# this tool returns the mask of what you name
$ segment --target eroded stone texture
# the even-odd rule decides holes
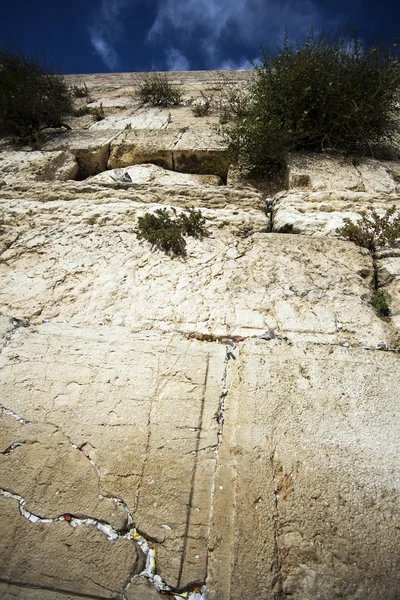
[[[10,152],[4,142],[0,159],[0,339],[0,461],[1,511],[0,594],[7,599],[46,600],[77,597],[152,600],[159,595],[143,575],[144,559],[136,544],[122,537],[132,522],[157,551],[157,571],[168,585],[183,589],[207,582],[207,600],[245,600],[256,598],[395,600],[398,594],[399,462],[398,355],[374,350],[379,341],[398,348],[399,268],[396,248],[382,250],[374,263],[368,252],[337,238],[345,217],[354,220],[371,207],[381,213],[399,201],[400,162],[384,162],[302,154],[289,157],[288,177],[268,212],[267,192],[250,187],[230,169],[227,186],[219,185],[228,168],[224,145],[214,130],[219,111],[196,119],[191,107],[206,94],[217,94],[229,81],[220,72],[170,73],[174,84],[184,84],[184,105],[165,109],[142,106],[133,95],[141,74],[71,75],[71,85],[88,85],[90,96],[75,103],[104,108],[105,119],[96,123],[92,115],[69,118],[74,131],[46,133],[42,152]],[[188,239],[187,257],[172,259],[136,238],[137,217],[163,207],[180,210],[191,206],[202,209],[210,235],[202,240]],[[382,321],[370,304],[375,284],[390,301],[391,317]],[[132,182],[112,181],[111,168],[130,172]],[[70,515],[95,519],[74,529],[63,517]],[[248,339],[275,328],[276,341]],[[232,77],[242,86],[252,77],[250,72],[236,72]],[[94,526],[112,526],[112,540]],[[29,512],[53,522],[28,521]],[[7,491],[25,498],[20,505]]]
[[[400,209],[400,199],[398,194],[390,194],[344,191],[321,191],[315,192],[296,190],[287,192],[281,192],[277,194],[274,201],[273,222],[273,231],[277,232],[298,234],[312,236],[337,236],[340,228],[344,226],[344,219],[349,218],[355,223],[360,215],[366,214],[372,209],[382,215],[389,207],[394,206]]]
[[[77,596],[61,592],[57,592],[54,590],[46,590],[42,588],[30,588],[4,583],[0,583],[0,597],[4,600],[81,600],[82,596]],[[91,596],[86,596],[90,600]]]
[[[91,595],[103,598],[112,598],[129,584],[132,573],[139,572],[143,567],[143,558],[137,545],[131,541],[121,538],[113,542],[108,541],[104,534],[92,527],[83,525],[73,529],[67,522],[41,523],[33,523],[20,515],[17,501],[0,496],[0,513],[2,518],[0,548],[1,576],[3,580],[60,591]]]
[[[91,178],[89,182],[104,183],[110,183],[121,179],[121,174],[127,173],[134,184],[163,185],[163,186],[182,185],[200,186],[207,185],[218,185],[221,183],[220,178],[212,175],[199,175],[183,173],[177,173],[152,164],[144,164],[127,167],[123,169],[115,169],[104,172]]]
[[[26,497],[26,508],[45,517],[60,516],[60,512],[103,519],[122,528],[121,517],[110,498],[121,498],[131,510],[135,526],[153,541],[158,549],[159,572],[170,585],[183,587],[191,581],[205,581],[212,484],[215,468],[218,425],[214,418],[219,403],[224,365],[225,348],[221,345],[187,340],[176,334],[145,333],[131,334],[119,327],[74,328],[60,323],[28,328],[17,328],[1,356],[0,380],[3,402],[7,409],[30,423],[22,424],[5,414],[5,447],[12,440],[25,444],[2,457],[5,468],[1,485],[11,492]],[[71,448],[70,443],[78,446],[83,452]],[[52,446],[46,441],[52,435]],[[66,437],[70,445],[63,446]]]
[[[85,202],[14,203],[5,202],[6,210],[18,215],[19,227],[25,218],[36,225],[23,232],[2,255],[0,274],[3,282],[0,299],[7,314],[30,320],[67,320],[76,324],[109,323],[131,327],[172,329],[217,335],[253,335],[271,328],[295,338],[375,344],[389,335],[385,324],[375,314],[370,304],[373,269],[369,253],[348,242],[271,234],[259,232],[268,224],[262,212],[234,210],[203,210],[211,236],[198,241],[188,237],[188,255],[186,259],[171,259],[137,238],[134,232],[137,217],[149,209],[131,201],[115,202],[111,200],[89,208]]]
[[[27,498],[26,509],[43,518],[56,518],[64,514],[72,514],[79,518],[92,518],[110,523],[116,530],[124,530],[127,525],[127,512],[110,498],[101,497],[98,475],[86,456],[77,448],[73,448],[71,442],[62,434],[57,426],[43,424],[21,423],[6,413],[0,413],[0,488]],[[9,358],[17,365],[19,358],[12,354]],[[66,387],[71,391],[73,383]],[[6,397],[3,401],[7,410]]]
[[[42,146],[43,150],[49,151],[62,150],[67,150],[75,156],[79,166],[79,173],[81,179],[98,173],[103,171],[107,168],[107,164],[110,152],[110,145],[113,139],[120,133],[112,129],[96,131],[78,130],[47,134],[45,141]]]
[[[399,162],[393,161],[386,162],[363,158],[358,160],[339,156],[333,156],[317,154],[293,153],[289,155],[287,169],[289,190],[305,188],[313,191],[334,190],[345,190],[372,193],[390,193],[399,191],[398,178]]]
[[[75,179],[78,173],[78,164],[73,154],[65,151],[56,151],[52,152],[34,151],[30,152],[18,151],[8,151],[0,154],[0,179],[7,184],[14,184],[25,180],[36,181],[66,181],[71,179]]]
[[[238,360],[230,362],[231,391],[226,400],[224,431],[216,482],[207,598],[211,600],[288,596],[298,599],[354,598],[396,599],[399,587],[399,528],[393,525],[399,521],[399,406],[397,400],[399,381],[398,356],[388,353],[298,344],[292,347],[282,342],[252,342],[242,344]]]

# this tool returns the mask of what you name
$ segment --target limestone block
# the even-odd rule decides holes
[[[365,192],[390,193],[396,191],[396,181],[392,171],[397,163],[376,161],[371,159],[357,159],[357,161],[345,157],[316,154],[298,153],[291,153],[288,158],[287,172],[289,189],[308,189],[313,191],[332,190],[344,190]]]
[[[221,171],[221,162],[226,156],[227,152],[227,148],[217,133],[211,130],[200,131],[192,129],[184,131],[174,147],[174,167],[177,171],[188,172],[198,172],[217,173]],[[223,167],[228,171],[228,163]]]
[[[138,205],[131,201],[118,202],[110,201],[89,206],[84,202],[57,201],[38,204],[30,201],[25,208],[19,200],[14,209],[21,223],[25,209],[36,225],[20,233],[18,240],[2,254],[0,300],[5,314],[34,322],[45,320],[67,320],[76,324],[110,323],[135,328],[171,330],[175,329],[202,334],[247,336],[261,333],[271,327],[294,340],[298,338],[332,343],[342,341],[374,345],[382,339],[388,341],[387,325],[375,313],[371,305],[373,266],[367,251],[351,243],[332,239],[261,233],[266,218],[262,213],[230,209],[214,211],[203,209],[211,235],[203,240],[188,239],[188,253],[185,259],[169,257],[137,238],[134,232],[138,216],[149,210],[149,205]],[[7,211],[11,210],[10,202],[5,202]]]
[[[76,447],[53,426],[47,427],[38,427],[31,423],[22,424],[6,413],[0,413],[0,488],[12,491],[27,499],[26,509],[35,514],[49,518],[57,518],[65,514],[71,514],[79,518],[91,518],[110,523],[116,530],[123,530],[127,525],[127,512],[111,498],[99,498],[99,479],[96,471],[89,461],[88,456]],[[72,401],[71,389],[78,385],[71,382],[64,395]],[[18,357],[12,357],[14,364],[18,362]],[[56,402],[60,403],[59,396]]]
[[[222,182],[219,177],[211,175],[205,175],[187,174],[174,172],[152,164],[144,164],[142,165],[135,165],[121,169],[121,173],[128,173],[132,183],[139,184],[171,186],[178,185],[196,186],[211,185],[218,185]],[[117,180],[120,173],[118,169],[114,169],[102,173],[91,178],[90,182],[102,183],[103,182],[110,183]]]
[[[78,165],[74,155],[67,151],[34,151],[30,152],[20,151],[3,151],[0,155],[0,179],[7,184],[11,184],[18,183],[25,180],[34,181],[67,181],[76,177],[78,172]]]
[[[215,448],[218,442],[218,424],[214,418],[219,405],[224,367],[225,346],[186,339],[181,335],[144,332],[133,334],[122,328],[108,327],[78,328],[56,323],[30,328],[18,327],[0,357],[0,396],[5,407],[2,447],[9,447],[10,440],[24,444],[1,455],[3,460],[1,487],[25,498],[27,510],[42,517],[57,517],[65,511],[77,516],[99,518],[121,528],[121,518],[111,497],[125,501],[137,530],[150,538],[157,549],[159,573],[169,585],[184,587],[192,582],[205,580],[212,485],[216,461]],[[99,569],[102,561],[87,549],[87,555]],[[81,584],[66,590],[91,593]],[[8,547],[8,552],[17,555],[23,546]],[[93,531],[89,526],[80,525],[74,532]],[[65,523],[56,521],[45,526],[59,528]],[[99,546],[99,553],[107,554],[107,545]],[[113,560],[112,545],[106,561]],[[70,554],[78,559],[80,550]],[[38,551],[44,562],[47,555]],[[70,579],[80,581],[75,574]]]
[[[0,238],[3,242],[11,233],[24,228],[35,227],[35,218],[29,218],[28,207],[33,201],[38,202],[46,214],[45,220],[53,213],[55,204],[45,209],[46,202],[74,201],[81,214],[104,201],[109,204],[120,200],[124,204],[135,202],[145,204],[162,204],[180,207],[192,206],[213,209],[232,210],[232,216],[240,216],[243,221],[247,212],[252,215],[251,222],[257,222],[256,214],[263,218],[263,222],[269,224],[265,216],[265,200],[263,194],[249,187],[236,188],[232,186],[184,185],[175,183],[171,186],[163,185],[161,189],[158,183],[135,184],[102,181],[109,178],[107,174],[101,178],[101,184],[92,179],[47,185],[42,183],[30,184],[19,184],[10,188],[0,188],[1,215],[0,228]],[[182,174],[167,171],[174,174],[174,181],[177,182]],[[209,176],[204,177],[196,181],[210,181]],[[193,181],[192,175],[188,181]]]
[[[90,126],[90,130],[109,130],[113,129],[124,130],[127,126],[128,129],[151,130],[165,129],[168,125],[169,120],[168,116],[169,110],[153,107],[147,107],[145,108],[141,108],[135,111],[131,110],[127,113],[121,113],[107,116],[102,120],[94,123]]]
[[[396,599],[400,583],[399,573],[400,513],[398,501],[400,446],[398,432],[400,410],[398,401],[399,375],[399,355],[382,352],[298,344],[292,347],[277,341],[264,342],[247,341],[240,347],[238,359],[229,363],[231,387],[225,402],[223,441],[220,451],[215,488],[207,594],[207,599],[262,598],[286,595],[301,600],[312,598],[324,599],[337,597],[381,600]]]
[[[105,598],[113,598],[129,583],[132,573],[139,572],[143,567],[143,557],[135,542],[120,538],[112,543],[104,534],[93,527],[82,525],[74,528],[65,521],[51,523],[31,522],[19,513],[17,500],[0,496],[1,518],[0,566],[3,579],[13,581],[21,585],[64,591],[73,595],[75,593]]]
[[[173,159],[173,149],[177,141],[180,134],[175,131],[147,129],[143,130],[130,130],[123,132],[111,142],[110,154],[107,167],[112,169],[149,162],[163,167],[167,169],[174,170]]]
[[[390,206],[394,205],[400,208],[400,200],[397,194],[391,194],[343,191],[320,191],[316,192],[296,190],[287,192],[279,192],[275,197],[273,205],[273,231],[299,234],[313,236],[337,236],[337,230],[343,227],[345,217],[356,221],[359,215],[367,214],[370,210],[375,210],[382,215]]]
[[[0,597],[4,600],[81,600],[82,597],[55,591],[56,590],[46,590],[38,588],[30,588],[4,583],[0,583]],[[91,597],[87,596],[88,600],[91,600]]]
[[[104,171],[107,167],[107,163],[109,156],[111,142],[119,133],[119,131],[113,130],[102,130],[98,131],[86,130],[77,130],[60,133],[47,134],[43,145],[43,149],[48,151],[53,150],[69,150],[76,158],[80,168],[79,176],[82,178]]]
[[[389,304],[392,321],[396,327],[400,329],[400,249],[398,248],[389,249],[380,251],[377,255],[377,273],[379,289],[384,292]]]
[[[132,583],[126,591],[125,594],[126,600],[160,600],[160,593],[156,589],[149,581],[142,577],[135,577]]]

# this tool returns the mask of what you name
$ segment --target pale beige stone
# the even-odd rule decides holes
[[[248,341],[240,346],[238,359],[229,363],[231,388],[225,402],[224,428],[215,488],[207,595],[208,599],[273,597],[286,594],[295,599],[349,597],[355,598],[395,599],[399,588],[399,519],[399,446],[398,426],[400,415],[397,394],[399,379],[398,356],[381,352],[298,344],[292,347],[280,341],[260,342]]]
[[[0,357],[0,380],[2,400],[7,409],[31,424],[16,424],[16,417],[4,416],[11,430],[2,447],[12,441],[26,444],[1,457],[7,466],[2,475],[2,487],[26,498],[26,508],[32,512],[46,509],[45,517],[58,517],[63,512],[103,519],[115,525],[120,516],[110,498],[121,498],[130,509],[135,526],[153,541],[157,549],[158,571],[170,585],[183,587],[194,581],[205,581],[212,484],[216,461],[215,448],[218,442],[218,425],[214,417],[218,409],[224,368],[225,346],[189,340],[177,334],[145,333],[130,334],[126,329],[111,327],[76,328],[62,324],[49,324],[38,327],[17,329]],[[87,456],[61,443],[66,438],[85,452]],[[48,440],[48,452],[43,449],[41,440]],[[101,560],[95,567],[101,569]]]
[[[31,588],[8,584],[6,583],[0,583],[0,597],[4,600],[79,600],[83,597],[64,593],[53,590],[46,590],[42,588]],[[94,597],[87,596],[88,600],[94,599]]]
[[[308,189],[313,191],[334,190],[344,190],[377,193],[388,193],[395,192],[397,188],[394,173],[399,163],[389,161],[385,163],[370,159],[362,158],[353,159],[340,156],[333,156],[325,154],[291,153],[288,158],[287,172],[289,189]]]
[[[76,159],[70,152],[64,151],[56,151],[52,152],[36,151],[29,152],[21,151],[9,151],[0,153],[0,177],[7,185],[22,182],[25,180],[32,181],[65,181],[76,178],[78,171],[78,165]]]
[[[273,206],[273,231],[315,236],[323,236],[338,235],[338,229],[344,226],[344,219],[349,219],[356,222],[359,217],[374,210],[383,215],[388,208],[394,205],[400,209],[400,200],[398,194],[389,194],[366,192],[340,191],[308,191],[297,190],[280,192],[275,196]]]
[[[17,494],[27,499],[26,508],[34,514],[43,518],[57,518],[65,514],[71,514],[78,518],[91,518],[110,523],[116,530],[124,530],[127,526],[128,516],[123,507],[117,504],[115,500],[100,495],[99,476],[88,457],[77,448],[72,448],[72,441],[65,437],[57,426],[39,427],[34,424],[22,424],[10,415],[0,413],[0,441],[1,445],[0,466],[0,488]],[[78,391],[79,385],[73,381],[66,385],[65,395],[72,403]],[[13,364],[18,364],[19,357],[11,356]],[[7,398],[3,398],[4,406],[7,410]],[[59,396],[55,401],[60,405]],[[13,444],[18,444],[13,450]]]
[[[218,185],[222,182],[219,177],[211,175],[200,175],[181,173],[177,173],[152,164],[144,164],[131,166],[121,169],[115,169],[107,171],[90,178],[90,182],[103,183],[109,183],[119,181],[123,173],[128,173],[132,183],[139,184],[171,186],[176,185],[198,186],[209,185]]]
[[[399,333],[400,337],[400,248],[392,248],[383,250],[377,253],[377,279],[379,287],[378,290],[384,293],[389,305],[391,321]]]
[[[157,552],[157,572],[167,584],[183,590],[207,582],[207,600],[241,600],[287,596],[297,600],[342,598],[388,600],[397,599],[399,526],[398,355],[392,351],[400,346],[398,249],[381,250],[374,264],[367,251],[337,237],[345,217],[355,220],[371,208],[381,213],[399,201],[400,163],[300,154],[289,156],[287,181],[253,187],[228,168],[225,147],[215,130],[219,109],[197,119],[191,109],[207,93],[222,101],[227,85],[247,86],[252,72],[186,72],[168,74],[174,84],[185,88],[182,106],[160,109],[141,105],[134,94],[142,74],[103,74],[68,76],[71,85],[88,85],[90,97],[75,103],[104,108],[105,118],[97,123],[91,115],[69,118],[73,131],[44,133],[42,152],[16,152],[1,140],[0,179],[0,487],[23,497],[20,512],[17,499],[1,497],[0,590],[2,597],[24,600],[94,598],[154,599],[158,592],[143,576],[144,558],[135,543],[118,535],[136,526]],[[162,207],[179,211],[190,206],[202,209],[211,235],[201,240],[188,239],[187,257],[172,259],[135,237],[138,217]],[[381,320],[370,303],[375,282],[388,298],[392,316]],[[67,513],[94,519],[73,529],[62,517]],[[132,183],[110,180],[111,168],[130,172]],[[274,328],[276,340],[249,339]],[[56,522],[29,522],[24,511]],[[113,541],[95,527],[111,523]],[[271,214],[266,214],[267,198],[278,190]],[[231,185],[221,186],[218,174]]]
[[[124,131],[112,141],[110,148],[110,153],[107,167],[112,169],[150,162],[174,171],[173,158],[173,149],[177,141],[180,134],[174,131],[160,130],[134,130]]]
[[[143,556],[136,543],[121,538],[113,542],[109,541],[104,534],[93,527],[82,525],[74,528],[65,522],[43,523],[33,523],[20,515],[17,501],[0,496],[1,516],[0,566],[3,580],[12,581],[21,585],[34,586],[70,593],[86,594],[104,598],[114,598],[129,583],[132,573],[139,572],[143,567]]]
[[[137,238],[134,232],[138,218],[149,208],[131,202],[121,203],[109,202],[88,208],[84,203],[72,202],[45,203],[36,208],[36,228],[28,228],[3,255],[0,272],[3,283],[0,296],[6,314],[32,320],[67,320],[76,324],[110,323],[134,328],[178,330],[218,335],[254,335],[272,327],[289,338],[333,342],[345,337],[351,343],[376,344],[379,340],[388,338],[386,326],[373,311],[370,303],[373,268],[368,252],[351,243],[322,238],[261,233],[267,218],[261,213],[236,210],[203,211],[211,236],[198,241],[188,237],[188,258],[171,258]],[[24,206],[19,202],[16,208],[21,223]],[[33,217],[34,203],[29,202],[29,218]]]
[[[42,146],[43,150],[49,151],[62,150],[67,150],[75,156],[79,166],[79,176],[82,178],[104,171],[107,167],[110,151],[110,145],[113,139],[121,133],[117,130],[102,130],[98,131],[76,130],[75,131],[59,132],[51,134],[47,134],[45,141]]]

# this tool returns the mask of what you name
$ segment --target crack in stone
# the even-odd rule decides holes
[[[20,416],[9,409],[8,409],[3,406],[0,407],[2,413],[12,417],[22,424],[26,425],[27,424],[31,424],[31,421],[29,421],[24,419]]]
[[[278,483],[276,477],[277,464],[275,458],[275,448],[273,448],[270,457],[270,461],[272,476],[272,481],[274,489],[274,502],[276,511],[274,517],[274,565],[275,575],[273,585],[276,589],[274,593],[274,600],[280,600],[283,596],[282,560],[281,555],[279,539],[280,518],[279,501],[280,500]]]
[[[3,451],[0,453],[3,455],[7,455],[14,451],[16,448],[24,445],[24,443],[19,442],[15,442],[13,443]]]

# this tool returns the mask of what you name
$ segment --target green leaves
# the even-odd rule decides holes
[[[62,117],[72,112],[72,103],[71,92],[63,78],[33,59],[29,58],[22,53],[15,53],[0,48],[0,134],[7,135],[15,135],[22,139],[30,141],[37,140],[41,130],[48,127],[58,128],[63,126]]]
[[[143,216],[138,218],[138,226],[135,232],[139,240],[143,239],[151,243],[155,247],[173,255],[186,256],[186,241],[184,236],[190,236],[199,239],[210,236],[205,227],[206,220],[201,211],[190,208],[178,215],[176,210],[172,208],[174,217],[170,216],[167,209],[158,209],[153,213],[147,213]]]
[[[245,126],[240,118],[225,127],[225,136],[235,149],[240,161],[248,168],[265,169],[275,163],[284,162],[287,152],[298,149],[351,152],[373,155],[375,150],[384,144],[393,143],[400,124],[400,74],[395,47],[390,43],[380,39],[371,47],[361,45],[354,30],[350,36],[338,36],[331,38],[324,32],[317,36],[311,31],[305,44],[290,43],[287,37],[275,53],[262,49],[260,65],[256,67],[254,81],[251,86]]]
[[[383,246],[393,244],[396,240],[400,238],[400,216],[394,204],[392,207],[388,208],[383,216],[379,216],[374,209],[369,214],[363,215],[355,224],[349,219],[344,219],[345,224],[343,228],[339,229],[338,233],[344,237],[360,246],[368,249],[373,256],[378,246]]]
[[[155,73],[151,74],[147,74],[137,79],[137,90],[136,94],[140,101],[151,106],[161,106],[165,107],[179,105],[182,100],[182,89],[179,87],[173,86],[167,74],[162,74]]]

